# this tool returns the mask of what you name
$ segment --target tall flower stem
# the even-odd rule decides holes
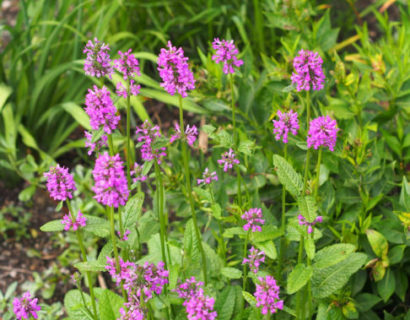
[[[237,146],[238,142],[238,135],[236,129],[236,121],[235,116],[236,112],[235,107],[235,103],[234,84],[233,75],[232,72],[229,76],[230,82],[231,99],[232,119],[233,131],[234,143],[235,147]],[[236,166],[237,180],[237,185],[238,205],[242,207],[242,202],[241,181],[241,177],[240,170],[239,166]]]
[[[320,170],[322,155],[322,149],[321,147],[319,148],[317,164],[316,169],[316,175],[317,173],[314,189],[314,198],[317,199],[317,194],[319,186],[320,180]]]
[[[93,318],[97,320],[97,312],[95,298],[94,291],[91,279],[91,275],[89,271],[86,271],[86,275],[89,286],[91,301],[93,312]],[[77,228],[76,233],[81,252],[83,261],[86,262],[88,261],[84,244],[82,230]],[[70,201],[67,198],[66,202],[68,209],[71,214],[72,219],[74,224],[76,221],[76,216],[72,208]]]
[[[128,189],[131,190],[131,177],[130,173],[131,163],[131,148],[130,127],[131,115],[130,94],[130,84],[128,81],[127,92],[127,97],[126,101],[127,107],[127,128],[126,126],[127,133],[126,131],[127,137],[126,149],[127,157],[127,175]]]
[[[186,190],[188,194],[188,197],[190,205],[192,217],[194,224],[195,232],[201,254],[202,262],[202,268],[204,279],[205,286],[207,284],[207,266],[205,253],[203,248],[201,236],[197,220],[194,201],[192,193],[191,182],[189,167],[189,154],[187,148],[183,118],[183,102],[182,97],[183,96],[179,95],[179,102],[180,124],[182,152],[184,166],[186,185]]]
[[[109,152],[110,156],[114,156],[114,147],[113,143],[112,134],[109,134],[108,136],[108,140]]]
[[[161,252],[163,261],[165,265],[165,269],[167,269],[167,261],[165,247],[165,235],[166,229],[164,216],[163,205],[164,201],[163,186],[162,175],[158,164],[156,160],[154,160],[155,166],[156,182],[157,202],[158,218],[160,222],[160,232]]]
[[[218,224],[220,236],[220,239],[218,240],[220,247],[223,261],[224,265],[226,261],[226,253],[225,244],[223,240],[223,236],[224,230],[223,226],[220,220],[218,219],[216,219]],[[213,205],[215,204],[215,200],[213,192],[213,190],[210,184],[208,184],[208,189],[211,196],[211,201],[212,201],[211,205]]]
[[[302,299],[302,294],[304,291],[304,289],[301,289],[301,290],[297,292],[296,301],[296,311],[297,319],[304,319],[304,299]],[[300,239],[298,253],[298,264],[301,264],[303,259],[304,237],[303,233],[302,235],[301,233]]]
[[[280,244],[280,248],[279,265],[280,279],[282,279],[282,270],[284,255],[286,248],[285,227],[286,229],[286,190],[284,186],[282,186],[282,205],[281,226],[281,233],[282,235]],[[285,144],[284,149],[284,157],[286,161],[287,159],[287,144]]]
[[[306,123],[307,133],[309,129],[310,118],[311,116],[310,103],[310,91],[307,91],[306,94],[306,98],[305,102],[306,106]],[[306,192],[308,176],[309,167],[310,153],[310,149],[308,148],[306,155],[306,159],[304,177],[304,192]]]
[[[247,232],[246,237],[244,242],[243,253],[243,257],[244,259],[247,258],[247,248],[249,240],[250,232],[250,228]],[[245,264],[243,264],[243,291],[246,291],[247,279],[247,265]]]

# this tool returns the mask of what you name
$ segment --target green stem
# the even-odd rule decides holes
[[[197,219],[191,185],[189,166],[189,154],[187,148],[183,119],[183,104],[182,97],[183,96],[179,95],[179,102],[180,124],[180,129],[182,141],[181,140],[183,161],[184,167],[186,184],[186,188],[190,205],[192,217],[194,224],[196,237],[198,242],[202,260],[202,268],[204,279],[204,283],[206,287],[207,283],[207,265],[205,253],[203,248],[201,236],[198,224]]]
[[[109,134],[108,136],[108,140],[109,152],[110,156],[114,156],[114,147],[113,143],[112,134]]]
[[[316,177],[314,193],[314,198],[317,199],[317,194],[319,186],[320,180],[320,168],[322,156],[322,148],[319,148],[317,164],[316,169],[317,176]]]
[[[242,206],[242,199],[241,182],[241,175],[239,165],[236,165],[237,181],[237,188],[238,200],[238,204],[241,208]]]
[[[127,175],[128,189],[131,190],[131,178],[130,174],[131,162],[131,149],[130,128],[131,115],[130,96],[130,83],[128,83],[127,92],[127,100],[126,98],[127,106],[127,129],[126,127],[127,133],[126,131],[127,137],[126,151],[127,155]]]
[[[244,259],[247,258],[247,249],[249,238],[250,232],[250,228],[247,232],[246,237],[244,242],[243,253],[243,257]],[[245,264],[243,264],[243,291],[246,291],[247,279],[247,265]]]
[[[157,190],[156,188],[157,196],[157,202],[158,218],[160,222],[160,236],[161,248],[162,258],[165,265],[165,269],[169,269],[167,267],[167,262],[165,244],[165,225],[163,207],[163,200],[164,202],[163,193],[163,186],[162,177],[158,163],[154,159],[155,167],[156,180]]]
[[[237,140],[236,124],[235,115],[235,104],[234,87],[233,74],[231,73],[229,77],[230,81],[231,99],[232,118],[232,122],[234,134],[234,143],[236,146]]]
[[[308,149],[306,155],[305,169],[304,176],[304,186],[303,191],[304,189],[304,194],[306,194],[307,187],[308,175],[309,168],[310,156],[310,149]]]
[[[280,244],[279,268],[280,278],[281,280],[282,278],[282,270],[284,255],[286,248],[285,227],[286,229],[286,190],[284,186],[282,186],[282,206],[281,227],[281,235],[282,233]],[[287,159],[287,144],[285,144],[284,149],[284,157],[286,161]]]
[[[310,120],[311,115],[310,104],[310,91],[307,91],[306,94],[306,101],[305,99],[306,107],[306,129],[308,132]],[[304,193],[306,193],[308,176],[309,167],[310,153],[310,148],[308,148],[306,155],[306,159],[304,177]]]
[[[223,261],[223,264],[227,263],[226,262],[226,253],[225,244],[223,240],[223,236],[224,230],[223,226],[220,220],[218,219],[216,219],[218,224],[220,236],[219,240],[218,240],[220,248]],[[210,184],[209,183],[208,188],[209,192],[211,196],[211,201],[212,201],[211,205],[213,205],[215,204],[215,200],[212,188]]]
[[[305,319],[302,317],[304,313],[304,302],[302,298],[302,292],[305,290],[301,289],[297,294],[296,299],[296,311],[297,319]],[[304,236],[305,235],[301,234],[300,239],[298,253],[298,265],[302,263],[303,257],[304,240]]]
[[[97,320],[97,312],[95,298],[93,287],[91,279],[91,274],[87,270],[86,275],[90,292],[91,301],[93,312],[93,318]],[[82,230],[77,228],[76,233],[82,256],[84,262],[87,262],[87,257],[85,248],[83,240],[82,231]],[[70,202],[67,198],[66,202],[68,209],[71,214],[72,220],[74,224],[76,221],[76,215],[73,210]]]

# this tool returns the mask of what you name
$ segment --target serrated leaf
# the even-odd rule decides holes
[[[377,256],[381,258],[385,258],[387,257],[388,249],[388,243],[386,238],[380,233],[374,230],[370,229],[369,228],[366,232],[367,237],[370,244],[374,252]]]
[[[304,287],[311,277],[313,272],[313,268],[310,266],[306,266],[303,264],[298,264],[292,271],[288,277],[287,284],[287,288],[288,294],[292,294],[298,291],[303,287]]]
[[[255,243],[255,247],[256,247],[264,252],[266,256],[273,260],[277,258],[277,251],[275,245],[273,241],[268,241],[264,242],[259,242]]]
[[[287,190],[295,197],[301,194],[303,188],[303,184],[302,180],[300,176],[286,160],[282,157],[278,155],[273,155],[273,161],[274,165],[277,170],[278,178],[282,185],[284,185]]]
[[[255,148],[255,143],[254,141],[246,140],[245,141],[241,141],[241,142],[238,148],[239,152],[240,152],[247,155],[251,156],[254,152]]]
[[[313,238],[309,237],[305,239],[304,245],[305,251],[309,259],[313,259],[315,255],[315,244]]]
[[[242,291],[242,294],[244,298],[249,304],[250,306],[255,307],[256,307],[256,300],[254,296],[248,292],[244,291]]]
[[[226,267],[221,269],[221,274],[230,279],[238,279],[242,277],[242,271],[238,269],[229,267]]]
[[[297,198],[298,205],[299,211],[300,209],[300,214],[304,216],[308,222],[313,222],[317,216],[317,208],[316,203],[313,197],[308,195],[306,196],[301,196]]]
[[[259,242],[264,242],[269,240],[273,240],[283,235],[283,232],[275,226],[269,225],[264,225],[261,232],[254,232],[250,234],[250,240],[252,243]]]
[[[105,244],[101,250],[98,256],[97,261],[101,264],[105,264],[107,260],[106,257],[111,255],[113,248],[111,240]]]
[[[325,248],[317,252],[315,256],[314,261],[313,268],[318,269],[326,268],[336,264],[346,259],[349,255],[355,251],[355,246],[351,244],[335,244]]]
[[[237,235],[242,237],[246,235],[246,231],[242,230],[244,229],[240,227],[235,227],[231,228],[228,228],[224,230],[223,237],[226,238],[233,238],[233,236]]]
[[[98,300],[98,307],[100,315],[99,320],[111,320],[118,319],[120,316],[119,310],[123,305],[124,301],[123,298],[107,289],[106,289],[99,295]]]
[[[110,225],[108,221],[102,218],[97,217],[89,215],[83,215],[87,218],[87,222],[85,228],[84,226],[84,230],[102,238],[107,237],[110,235]]]
[[[320,269],[316,269],[313,275],[312,280],[312,292],[315,297],[319,299],[327,297],[333,293],[340,289],[346,284],[349,279],[351,275],[361,268],[367,259],[367,255],[363,253],[352,253],[347,258],[335,265],[325,268]]]
[[[102,263],[98,261],[88,261],[86,262],[81,262],[77,263],[74,265],[79,271],[84,272],[89,271],[94,272],[98,272],[105,271],[105,264]]]
[[[199,262],[200,260],[200,254],[198,245],[199,245],[197,240],[196,238],[194,226],[193,221],[191,218],[187,223],[185,228],[184,237],[184,253],[188,258],[188,259],[193,261],[195,262]]]
[[[144,193],[141,192],[136,194],[133,197],[128,200],[126,205],[123,210],[125,211],[122,213],[124,218],[123,221],[124,228],[134,228],[141,214],[143,202],[144,202]]]
[[[234,310],[235,302],[235,296],[233,288],[230,286],[228,286],[219,294],[215,302],[215,310],[217,311],[218,317],[219,320],[230,320]]]
[[[83,301],[79,290],[71,290],[66,293],[64,300],[64,305],[67,312],[71,320],[95,320],[90,314],[83,304]],[[88,294],[84,293],[83,292],[83,296],[89,310],[91,310],[91,300]]]
[[[40,228],[41,231],[46,232],[57,232],[62,231],[64,230],[64,226],[61,221],[62,220],[55,220],[48,222],[42,226]]]

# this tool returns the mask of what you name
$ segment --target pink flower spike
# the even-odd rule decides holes
[[[157,137],[158,138],[162,136],[157,125],[153,127],[146,119],[143,124],[139,127],[137,127],[136,133],[138,142],[143,142],[143,145],[141,147],[141,156],[144,161],[151,161],[155,159],[159,165],[162,161],[161,159],[167,155],[165,151],[166,151],[166,147],[162,147],[158,149],[152,149],[152,143],[154,143]]]
[[[189,145],[192,147],[197,138],[198,134],[198,131],[195,125],[194,124],[191,128],[190,125],[187,125],[185,129],[185,137],[188,144]],[[172,143],[176,140],[181,138],[181,132],[180,127],[176,122],[175,125],[175,134],[171,136],[170,141],[170,143]]]
[[[57,163],[57,167],[51,167],[49,172],[43,174],[47,179],[47,188],[50,194],[50,197],[55,200],[64,201],[72,198],[72,193],[76,189],[73,176],[69,173],[67,168],[61,167]]]
[[[263,225],[265,221],[262,214],[262,209],[260,208],[251,208],[242,215],[241,218],[247,222],[243,227],[244,231],[248,231],[250,228],[252,232],[261,232],[262,230],[261,225]]]
[[[133,178],[133,182],[135,183],[139,181],[142,182],[147,180],[147,176],[143,175],[143,166],[138,164],[136,161],[134,164],[134,169],[130,172],[132,176],[135,176],[135,178]]]
[[[234,164],[239,164],[240,162],[237,158],[236,160],[235,154],[232,149],[228,149],[230,150],[226,152],[222,155],[222,159],[217,160],[217,161],[219,165],[223,165],[223,169],[225,173],[226,172],[233,167]]]
[[[259,267],[261,263],[261,262],[265,262],[265,254],[264,252],[257,249],[252,246],[249,252],[248,258],[244,258],[242,264],[248,264],[251,271],[255,273],[255,274],[259,271]]]
[[[212,60],[219,64],[221,61],[223,64],[223,71],[225,74],[234,73],[234,67],[240,67],[243,63],[243,61],[237,58],[238,53],[239,53],[233,41],[234,40],[219,40],[219,38],[215,38],[212,44],[213,49],[216,50],[215,55],[212,56]]]
[[[72,227],[73,231],[76,231],[80,226],[85,227],[86,225],[87,218],[83,215],[81,211],[78,211],[77,217],[76,218],[74,223],[73,221],[71,213],[70,211],[70,213],[63,216],[63,220],[60,222],[65,225],[64,229],[65,231],[69,231]]]
[[[13,311],[15,315],[18,320],[27,319],[28,319],[32,316],[34,319],[38,319],[38,317],[37,312],[41,310],[41,307],[37,305],[38,298],[31,298],[31,296],[30,292],[25,292],[21,298],[14,298],[13,303]]]
[[[128,239],[128,235],[132,232],[128,229],[126,229],[122,237],[121,236],[121,232],[119,231],[117,231],[118,236],[119,236],[121,241],[127,241]]]
[[[303,90],[308,91],[312,89],[315,90],[319,90],[323,89],[324,85],[325,76],[323,72],[322,65],[323,61],[317,52],[307,51],[303,50],[303,49],[298,52],[299,55],[295,57],[293,63],[295,70],[291,77],[292,83],[295,83],[297,86],[297,91]]]
[[[337,132],[340,130],[337,127],[337,122],[328,116],[322,116],[317,118],[310,121],[307,139],[307,145],[309,149],[313,146],[314,149],[318,149],[321,146],[328,147],[330,151],[334,151],[334,148],[336,144],[337,136]]]
[[[273,276],[268,275],[265,277],[258,277],[258,282],[260,282],[256,284],[256,290],[254,295],[256,299],[256,306],[261,308],[261,313],[264,315],[269,313],[273,314],[277,312],[277,310],[283,310],[283,300],[280,300],[279,296],[280,288],[277,284]]]
[[[199,185],[203,183],[206,184],[210,184],[212,181],[218,181],[218,177],[216,172],[209,172],[209,170],[210,169],[206,168],[203,173],[203,179],[197,179],[198,186]]]
[[[119,51],[118,54],[120,55],[120,59],[118,59],[114,60],[114,66],[119,72],[123,74],[123,79],[125,80],[129,80],[127,79],[137,76],[135,75],[141,76],[140,72],[139,63],[138,59],[133,55],[131,54],[132,50],[130,48],[128,51],[123,53],[124,52]]]
[[[298,115],[297,113],[291,110],[286,113],[282,113],[279,109],[277,113],[279,120],[273,120],[273,123],[274,127],[273,132],[275,135],[275,139],[279,141],[281,138],[284,143],[288,143],[288,134],[290,131],[293,135],[297,135],[297,132],[299,128]]]
[[[182,48],[173,47],[171,42],[169,40],[167,45],[168,49],[162,48],[158,58],[158,68],[159,74],[163,81],[160,85],[171,95],[173,95],[178,92],[182,97],[187,97],[187,90],[191,90],[195,89],[195,81],[194,76],[188,65],[188,58],[184,56],[184,52]]]
[[[90,39],[87,43],[83,51],[87,56],[84,65],[84,70],[86,75],[94,76],[98,78],[107,75],[111,78],[112,72],[113,74],[113,69],[111,65],[111,61],[108,52],[110,50],[109,46],[103,43],[96,38],[94,38],[94,44]]]
[[[87,151],[88,155],[91,155],[97,148],[97,151],[102,148],[102,147],[107,146],[108,137],[105,135],[101,136],[101,139],[98,141],[94,143],[92,141],[92,134],[87,131],[84,131],[84,132],[86,139],[85,143],[85,147],[90,149]]]

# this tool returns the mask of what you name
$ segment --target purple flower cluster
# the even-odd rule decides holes
[[[299,225],[305,225],[308,227],[307,230],[309,234],[313,232],[313,228],[316,223],[320,223],[323,222],[323,217],[321,216],[316,217],[316,219],[312,222],[308,222],[304,216],[302,215],[298,215],[298,219]]]
[[[241,218],[247,222],[243,227],[244,230],[247,231],[251,228],[252,232],[257,232],[255,231],[261,232],[262,230],[261,225],[263,225],[265,221],[262,214],[262,209],[260,208],[251,208],[242,215]]]
[[[303,90],[308,91],[311,89],[315,90],[319,90],[323,89],[325,76],[322,67],[323,60],[322,59],[317,52],[314,52],[302,49],[298,52],[298,56],[295,57],[293,63],[296,72],[292,73],[291,79],[292,83],[296,83],[297,87],[297,91]]]
[[[218,177],[216,172],[210,172],[208,168],[206,168],[203,173],[202,179],[197,179],[197,184],[199,185],[203,183],[208,184],[209,184],[213,181],[218,181]]]
[[[116,266],[116,262],[114,258],[107,257],[106,256],[107,262],[107,266],[106,264],[105,268],[109,273],[114,281],[116,282],[117,286],[121,283],[121,281],[127,278],[129,274],[133,272],[135,265],[134,263],[127,261],[125,262],[120,256],[119,259],[119,270],[117,273]]]
[[[93,173],[95,184],[92,188],[96,195],[93,197],[103,205],[112,206],[116,208],[120,205],[125,205],[128,198],[129,192],[127,185],[127,181],[125,176],[122,162],[118,153],[117,155],[111,156],[106,152],[97,158]]]
[[[28,319],[32,316],[34,319],[38,319],[37,311],[41,311],[41,307],[37,305],[38,298],[31,298],[31,296],[30,292],[25,292],[21,298],[14,298],[13,303],[13,310],[17,319],[20,320],[24,319]]]
[[[186,125],[188,126],[185,129],[185,137],[188,144],[189,145],[192,147],[197,138],[198,134],[198,131],[195,125],[194,124],[191,128],[190,125]],[[171,136],[170,141],[170,143],[172,143],[176,140],[181,138],[181,132],[180,127],[176,122],[175,125],[175,134]]]
[[[83,51],[87,56],[84,65],[84,70],[86,75],[101,77],[107,75],[110,77],[113,72],[113,69],[111,65],[111,61],[108,52],[110,50],[109,46],[103,43],[96,38],[94,38],[94,44],[90,39],[87,43]]]
[[[105,146],[107,146],[108,137],[105,135],[101,136],[101,139],[98,141],[94,143],[93,141],[92,143],[92,135],[90,132],[86,131],[84,131],[84,132],[86,139],[85,144],[86,148],[90,148],[89,149],[87,153],[90,155],[97,149],[97,151],[101,148]]]
[[[217,161],[219,165],[223,165],[223,169],[225,173],[226,172],[233,167],[234,164],[239,164],[240,162],[237,158],[236,160],[235,154],[232,149],[228,149],[230,150],[226,152],[222,155],[222,159],[217,160]]]
[[[71,212],[68,214],[64,215],[63,220],[60,222],[64,225],[64,230],[67,231],[69,231],[72,227],[73,231],[76,231],[80,226],[85,227],[86,225],[87,218],[83,215],[81,211],[78,211],[78,213],[75,219],[75,222],[73,222]]]
[[[182,48],[173,47],[171,42],[169,40],[167,45],[168,49],[162,48],[158,58],[158,68],[159,74],[163,81],[161,85],[169,94],[173,95],[177,92],[183,97],[187,97],[187,90],[191,90],[195,89],[195,81],[194,76],[188,65],[188,58],[184,56],[184,52]]]
[[[186,311],[188,320],[214,320],[217,316],[217,312],[213,310],[215,301],[214,298],[210,297],[204,295],[203,284],[202,282],[197,282],[194,276],[190,278],[183,283],[175,290],[180,298],[184,298],[183,306],[184,306]]]
[[[248,258],[244,258],[242,264],[248,264],[251,271],[255,273],[255,274],[258,272],[261,262],[265,262],[265,254],[264,252],[257,249],[252,246],[249,252]]]
[[[144,320],[145,316],[143,311],[138,302],[137,304],[130,302],[126,302],[128,303],[124,303],[125,308],[127,309],[122,308],[121,307],[119,311],[121,315],[122,316],[116,320]]]
[[[110,96],[110,92],[105,86],[100,89],[94,85],[93,87],[94,91],[90,88],[86,96],[85,105],[86,105],[85,112],[89,115],[91,128],[94,130],[98,130],[100,126],[103,126],[104,130],[107,134],[111,134],[112,130],[115,130],[121,117],[116,115],[117,110],[112,101]]]
[[[140,85],[136,85],[135,80],[131,79],[137,75],[140,76],[140,72],[139,63],[136,57],[131,54],[131,48],[127,52],[123,52],[119,51],[120,59],[114,60],[114,65],[117,70],[123,74],[123,80],[129,80],[129,89],[131,94],[135,96],[139,94],[139,91],[141,87]],[[119,82],[116,87],[118,95],[127,98],[128,94],[127,90],[121,82]]]
[[[293,135],[297,135],[297,132],[299,128],[298,115],[297,113],[291,110],[286,113],[282,113],[279,109],[277,113],[279,120],[273,120],[273,123],[274,127],[273,132],[275,135],[275,139],[278,140],[282,139],[283,143],[288,143],[288,134],[290,131]]]
[[[272,314],[277,312],[277,310],[283,310],[283,300],[279,300],[279,295],[280,287],[276,284],[276,280],[272,276],[268,275],[265,277],[258,277],[259,282],[256,286],[256,290],[254,294],[257,303],[256,304],[257,307],[261,307],[261,313],[264,315],[269,313]]]
[[[212,60],[213,60],[217,63],[223,62],[223,71],[225,74],[234,73],[234,67],[240,67],[243,63],[243,61],[237,58],[238,53],[239,53],[233,41],[234,40],[219,40],[219,38],[215,38],[212,44],[213,49],[216,50],[215,55],[212,56]]]
[[[69,173],[67,168],[61,167],[57,163],[57,167],[51,167],[49,172],[43,174],[47,179],[47,188],[50,194],[50,197],[55,200],[64,201],[72,198],[72,192],[76,189],[74,181],[73,176]]]
[[[132,232],[128,229],[127,228],[124,232],[124,233],[121,237],[121,232],[119,231],[117,231],[117,233],[120,238],[120,240],[125,241],[129,240],[128,239],[128,235]]]
[[[147,180],[147,176],[143,175],[143,166],[138,164],[136,161],[134,164],[134,169],[129,173],[134,176],[133,181],[135,183],[139,181],[141,181],[142,182]]]
[[[141,126],[142,127],[137,127],[136,133],[138,137],[137,138],[137,142],[143,142],[141,149],[141,156],[144,161],[151,161],[156,159],[158,164],[162,163],[161,162],[161,158],[166,156],[166,147],[162,147],[157,149],[153,149],[152,145],[158,137],[162,137],[158,126],[152,126],[147,119]]]
[[[321,145],[322,146],[328,147],[330,151],[334,151],[334,148],[336,144],[337,136],[337,132],[340,130],[337,127],[337,122],[328,116],[321,116],[317,118],[312,120],[311,121],[309,127],[307,141],[307,145],[309,149],[313,146],[314,149],[318,149]]]

